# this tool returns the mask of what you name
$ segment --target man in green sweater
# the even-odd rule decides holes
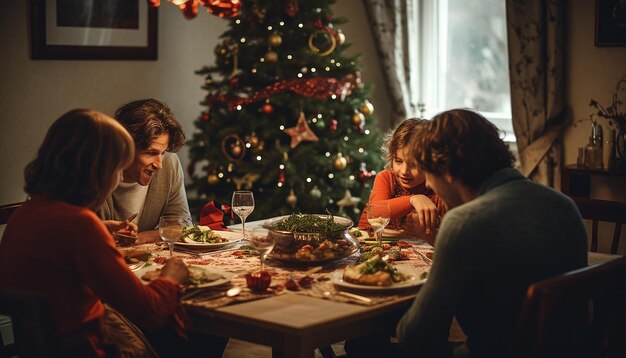
[[[398,323],[397,330],[399,347],[404,354],[416,357],[504,357],[509,356],[516,322],[529,284],[587,265],[587,241],[585,228],[580,215],[572,200],[549,187],[532,182],[512,167],[514,159],[506,144],[499,138],[497,128],[478,113],[457,109],[438,114],[413,141],[417,164],[425,173],[427,185],[443,198],[449,209],[441,224],[436,238],[433,264],[428,280],[421,289],[411,307]],[[453,350],[448,342],[450,325],[454,315],[468,338],[465,344]]]

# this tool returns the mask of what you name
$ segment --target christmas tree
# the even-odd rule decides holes
[[[348,56],[344,53],[350,46],[338,25],[345,23],[345,19],[333,17],[330,7],[334,0],[247,0],[230,19],[229,28],[221,37],[223,41],[215,48],[216,62],[196,72],[206,79],[203,89],[208,92],[202,104],[207,107],[195,122],[197,129],[189,143],[191,163],[188,170],[192,178],[190,188],[196,191],[198,199],[191,199],[192,210],[197,211],[208,201],[216,200],[229,205],[234,190],[252,190],[257,204],[249,220],[294,213],[331,213],[357,219],[370,194],[373,177],[382,165],[378,148],[380,138],[373,113],[374,109],[368,99],[371,88],[361,82],[359,55]]]

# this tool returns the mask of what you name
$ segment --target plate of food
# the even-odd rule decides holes
[[[190,227],[183,228],[183,233],[179,241],[175,242],[175,246],[190,248],[217,249],[233,243],[241,241],[243,239],[243,235],[238,232],[222,231],[212,230],[206,226],[192,226]]]
[[[344,270],[340,270],[333,272],[331,279],[332,283],[338,287],[361,290],[376,291],[399,290],[417,287],[426,281],[426,275],[413,272],[406,268],[402,267],[397,267],[383,260],[379,256],[375,256],[370,259],[360,264],[347,266]]]
[[[183,285],[189,288],[200,288],[218,286],[228,283],[232,277],[232,273],[226,272],[215,267],[207,266],[190,265],[188,266],[190,273],[188,281]],[[160,276],[163,265],[151,265],[136,271],[135,274],[146,284],[154,280]]]

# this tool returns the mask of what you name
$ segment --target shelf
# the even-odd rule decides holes
[[[575,165],[566,165],[561,170],[561,191],[568,196],[573,197],[590,198],[591,190],[591,177],[596,176],[609,177],[626,178],[626,171],[624,168],[614,169],[590,169],[580,168]]]

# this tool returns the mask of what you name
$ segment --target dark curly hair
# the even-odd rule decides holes
[[[185,144],[185,135],[181,126],[174,116],[169,107],[158,100],[152,99],[144,99],[128,103],[116,110],[114,117],[119,122],[126,128],[131,135],[137,148],[142,149],[147,149],[153,139],[165,133],[169,134],[169,141],[167,150],[171,152],[175,152]]]
[[[514,157],[508,147],[500,137],[498,129],[490,122],[480,114],[466,109],[454,109],[435,115],[419,135],[413,135],[412,144],[418,165],[421,169],[439,176],[447,174],[460,179],[468,186],[474,189],[478,189],[484,180],[500,169],[513,167]]]

